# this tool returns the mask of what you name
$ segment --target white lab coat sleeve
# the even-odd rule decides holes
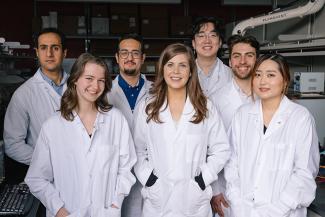
[[[209,114],[208,118],[209,124],[208,135],[207,142],[208,140],[207,155],[207,159],[205,164],[201,165],[201,170],[203,179],[206,186],[210,185],[214,181],[218,179],[218,174],[224,167],[229,158],[230,154],[229,142],[221,119],[215,107],[211,106],[209,109]]]
[[[29,165],[32,157],[33,151],[33,144],[27,144],[26,141],[28,129],[29,121],[29,116],[26,110],[26,103],[23,102],[24,98],[18,96],[20,92],[16,92],[13,96],[8,106],[5,117],[4,124],[4,128],[3,137],[5,145],[5,151],[8,156],[13,159],[21,163]]]
[[[315,178],[317,175],[319,167],[319,160],[320,158],[318,144],[318,139],[316,131],[315,124],[313,117],[308,112],[308,115],[299,115],[296,121],[296,126],[297,126],[295,135],[292,135],[296,144],[294,164],[293,170],[284,188],[281,192],[279,200],[275,203],[268,206],[263,212],[268,213],[268,216],[282,216],[290,210],[294,210],[301,207],[308,207],[315,198],[316,188]]]
[[[231,210],[233,214],[233,216],[241,216],[241,207],[242,201],[240,191],[240,184],[239,169],[238,160],[239,156],[238,153],[239,127],[237,119],[239,119],[239,114],[237,113],[232,121],[232,123],[228,131],[229,141],[230,142],[231,154],[230,158],[224,169],[224,174],[226,181],[226,196],[230,203]]]
[[[115,196],[112,201],[113,204],[121,208],[124,197],[128,195],[130,191],[132,186],[136,180],[134,176],[131,171],[131,170],[134,165],[136,161],[136,157],[133,139],[126,119],[123,117],[121,120],[121,127],[119,131],[120,135],[120,140],[119,161],[119,165],[117,177],[117,181],[116,192]]]
[[[211,183],[212,190],[213,192],[213,196],[214,196],[218,195],[222,193],[223,195],[225,192],[226,186],[226,182],[224,176],[224,170],[222,170],[218,175],[218,179],[215,181]]]
[[[58,189],[57,191],[53,184],[53,170],[51,162],[50,150],[50,146],[46,132],[50,132],[45,125],[43,125],[36,144],[35,150],[33,154],[32,160],[26,176],[25,181],[29,187],[32,194],[40,200],[51,214],[55,216],[59,209],[64,206],[64,202],[61,200]]]
[[[145,103],[142,103],[138,108],[137,114],[135,118],[134,127],[134,138],[135,146],[137,157],[137,163],[135,164],[134,171],[138,179],[144,187],[150,175],[153,170],[153,166],[152,165],[149,161],[148,147],[149,145],[147,142],[146,137],[147,131],[147,126],[145,110]]]

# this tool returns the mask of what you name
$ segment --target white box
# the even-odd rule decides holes
[[[315,92],[317,93],[324,92],[324,83],[325,73],[323,72],[294,72],[294,91],[300,92],[303,93],[308,93]]]
[[[104,17],[93,17],[91,18],[92,24],[92,34],[95,35],[108,35],[109,33],[109,19]]]

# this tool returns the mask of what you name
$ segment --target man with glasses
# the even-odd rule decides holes
[[[231,81],[232,74],[231,69],[222,62],[217,56],[218,51],[222,44],[221,34],[218,25],[217,20],[213,17],[200,17],[194,22],[193,28],[192,45],[196,54],[196,61],[198,68],[198,74],[201,87],[207,97],[209,98],[213,95],[222,87],[227,83]]]
[[[141,67],[144,62],[145,57],[142,38],[136,34],[127,34],[120,38],[115,56],[117,62],[119,66],[119,75],[114,79],[112,89],[108,94],[108,102],[120,110],[126,118],[132,132],[133,126],[133,120],[134,114],[139,103],[144,100],[149,91],[152,82],[148,81],[145,76],[141,72]],[[141,185],[138,179],[136,183],[132,188],[130,194],[126,197],[122,206],[122,217],[140,217],[142,212],[142,206]]]

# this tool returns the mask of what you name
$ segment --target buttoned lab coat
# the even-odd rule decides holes
[[[108,94],[108,99],[109,103],[119,109],[126,118],[132,131],[133,125],[133,118],[138,107],[140,102],[144,100],[146,97],[152,84],[152,82],[146,79],[145,75],[141,74],[141,76],[145,81],[143,86],[141,89],[136,101],[134,111],[133,113],[131,109],[127,99],[124,93],[122,88],[118,85],[118,76],[114,79],[111,91]],[[130,194],[126,198],[123,205],[122,210],[122,217],[140,217],[142,210],[142,204],[141,189],[141,185],[138,180],[132,187]]]
[[[213,95],[212,99],[213,103],[217,108],[223,121],[226,130],[228,129],[231,123],[231,121],[236,111],[239,107],[247,102],[243,101],[238,90],[236,86],[235,88],[235,80],[233,78],[232,81],[228,83],[223,87],[215,94]],[[225,195],[226,186],[226,182],[224,176],[224,171],[221,171],[218,180],[211,184],[213,192],[213,195],[217,195],[221,193]],[[229,217],[231,215],[230,213],[230,209],[228,208],[223,208],[225,217]],[[248,101],[252,102],[251,97],[249,97]]]
[[[19,162],[29,165],[32,157],[32,155],[42,124],[60,108],[60,103],[61,97],[42,77],[40,69],[38,69],[34,76],[28,80],[17,89],[13,95],[7,109],[4,124],[4,131],[3,135],[5,146],[5,153],[11,158]],[[65,83],[63,91],[67,88]]]
[[[52,117],[43,125],[25,181],[28,185],[31,191],[47,208],[47,216],[51,217],[55,215],[61,207],[65,207],[73,217],[116,217],[120,216],[120,209],[124,198],[129,192],[131,187],[135,182],[135,178],[130,170],[136,161],[136,157],[131,134],[126,119],[117,109],[113,108],[109,112],[98,113],[91,138],[76,113],[74,121],[68,121],[58,114]],[[112,204],[116,205],[119,209],[110,207]]]
[[[135,120],[134,138],[138,160],[134,168],[137,177],[143,186],[145,185],[152,171],[159,178],[154,185],[150,187],[144,187],[141,192],[144,199],[143,217],[207,217],[212,216],[210,205],[210,201],[212,194],[210,183],[216,180],[220,171],[224,166],[230,155],[228,140],[227,136],[220,118],[215,108],[209,100],[208,103],[208,116],[205,120],[198,124],[194,124],[190,122],[195,112],[193,106],[188,98],[187,98],[182,115],[176,127],[168,106],[166,107],[167,102],[163,105],[159,116],[163,123],[157,123],[151,120],[148,124],[146,121],[147,116],[145,112],[146,102],[142,102],[139,108],[139,112]],[[203,192],[193,178],[201,172],[206,186],[206,188]]]
[[[225,169],[225,177],[227,181],[227,185],[226,194],[231,203],[231,207],[233,212],[233,216],[258,217],[270,216],[279,217],[283,216],[290,217],[306,217],[306,207],[314,200],[316,187],[315,178],[317,174],[319,165],[319,159],[318,140],[316,132],[314,119],[307,109],[300,105],[294,103],[284,96],[264,135],[263,132],[263,117],[261,105],[261,101],[257,100],[255,103],[243,105],[235,115],[230,130],[230,140],[232,149],[233,149],[231,158]]]
[[[200,68],[198,64],[197,65],[198,69],[201,73],[198,73],[199,81],[202,89],[205,95],[206,96],[210,99],[212,99],[213,95],[225,85],[232,80],[232,70],[226,65],[218,58],[217,57],[216,64],[213,69],[208,76],[208,81],[207,83],[203,82],[206,76]]]

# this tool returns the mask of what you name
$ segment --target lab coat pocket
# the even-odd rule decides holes
[[[104,162],[105,165],[109,163],[110,162],[114,161],[115,158],[118,157],[116,153],[117,149],[118,151],[118,146],[116,145],[99,145],[97,150],[97,155],[96,159],[102,159],[101,163],[102,162]]]
[[[206,187],[204,191],[199,187],[198,183],[193,180],[189,180],[188,190],[188,194],[185,199],[186,203],[186,207],[185,214],[191,216],[202,216],[197,214],[201,213],[209,213],[210,207],[210,201],[212,197],[212,190],[210,185]]]
[[[87,217],[91,216],[90,211],[90,206],[84,208],[80,208],[77,210],[68,215],[67,217]]]
[[[161,210],[161,201],[162,197],[161,192],[161,187],[160,182],[162,181],[158,178],[155,184],[150,187],[143,187],[141,193],[145,202],[145,203],[149,203],[147,204],[155,209]]]
[[[120,217],[121,215],[121,209],[110,207],[106,208],[105,208],[102,214],[97,215],[99,216],[103,216],[104,217],[104,216],[111,217]]]
[[[202,154],[202,149],[203,145],[202,144],[204,141],[203,134],[196,134],[192,135],[188,135],[186,139],[186,161],[189,162],[200,162]]]

